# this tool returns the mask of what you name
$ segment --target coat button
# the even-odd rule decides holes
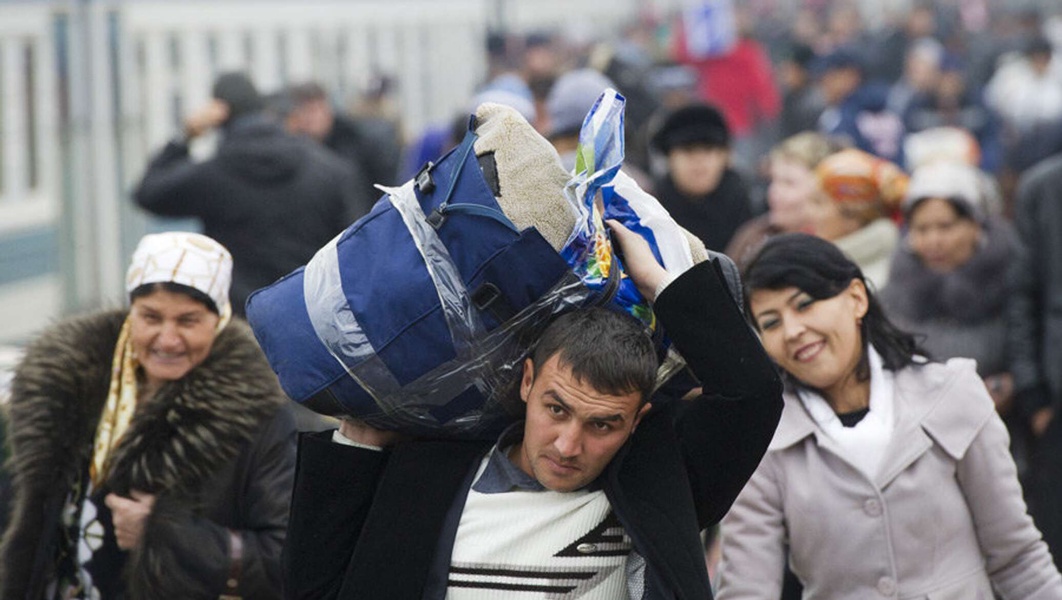
[[[863,504],[864,513],[872,517],[879,517],[882,513],[882,507],[879,501],[875,499],[868,499]]]
[[[892,578],[886,577],[881,577],[876,585],[878,592],[885,596],[893,596],[896,591],[896,583]]]
[[[597,552],[597,545],[590,543],[583,543],[578,545],[576,549],[579,553],[586,554],[591,554]]]

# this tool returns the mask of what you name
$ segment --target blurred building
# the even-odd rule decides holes
[[[615,28],[638,11],[639,1],[589,0],[578,3],[542,0],[230,0],[169,2],[158,0],[0,0],[0,308],[0,343],[23,341],[46,323],[64,314],[122,304],[124,266],[137,239],[149,229],[194,227],[193,223],[156,222],[134,208],[128,196],[150,153],[177,132],[183,114],[207,100],[211,82],[219,72],[242,68],[267,92],[293,82],[316,79],[334,93],[337,104],[348,105],[382,73],[397,80],[396,103],[403,130],[416,133],[430,123],[452,118],[465,104],[485,75],[484,39],[491,28],[554,28],[577,20]]]

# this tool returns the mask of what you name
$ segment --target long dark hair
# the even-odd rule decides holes
[[[817,300],[832,298],[847,289],[853,280],[858,279],[867,287],[868,309],[862,320],[861,332],[864,349],[855,375],[864,382],[870,376],[866,345],[870,343],[882,358],[884,368],[895,371],[914,363],[914,356],[929,357],[915,336],[896,327],[887,317],[866,281],[861,269],[830,242],[805,233],[785,233],[770,238],[746,267],[743,278],[745,291],[744,298],[746,313],[753,327],[757,326],[748,301],[752,293],[758,290],[779,290],[793,286]]]

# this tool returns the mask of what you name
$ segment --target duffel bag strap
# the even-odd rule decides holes
[[[459,156],[458,163],[459,167],[452,177],[445,195],[439,206],[426,217],[427,221],[436,231],[442,226],[448,216],[455,214],[463,214],[489,218],[503,225],[515,233],[519,233],[518,229],[500,209],[479,204],[464,202],[450,202],[459,178],[464,171],[468,155],[472,152],[477,136],[475,132],[476,122],[476,115],[471,115],[469,120],[468,129],[460,145],[454,150]],[[436,187],[430,171],[435,167],[434,163],[428,162],[415,177],[416,184],[421,193],[429,193]]]
[[[457,203],[455,204],[445,204],[441,205],[427,217],[428,222],[436,229],[440,227],[447,217],[453,214],[463,214],[484,217],[492,219],[508,228],[515,233],[520,233],[513,223],[499,210],[483,205],[468,203]]]

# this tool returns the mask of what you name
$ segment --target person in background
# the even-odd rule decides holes
[[[0,598],[152,599],[157,598],[214,599],[225,596],[265,599],[280,598],[280,553],[286,530],[295,459],[295,428],[284,406],[287,400],[247,325],[233,318],[228,291],[233,261],[226,249],[206,235],[176,232],[147,235],[139,242],[126,276],[130,307],[71,318],[51,326],[29,345],[13,381],[9,415],[14,514],[0,545]]]
[[[779,121],[780,134],[786,139],[804,131],[815,131],[818,127],[818,120],[825,107],[824,101],[819,87],[815,85],[810,69],[815,57],[813,49],[806,44],[795,43],[779,63],[779,75],[783,90],[782,106]]]
[[[818,129],[823,134],[843,140],[847,144],[890,161],[902,164],[902,141],[905,133],[902,118],[887,107],[888,86],[881,82],[867,81],[865,73],[865,60],[858,48],[840,47],[815,61],[812,69],[818,76],[818,85],[824,101],[825,107],[819,118]]]
[[[366,194],[367,187],[349,165],[315,142],[288,133],[264,112],[265,104],[252,82],[242,73],[227,73],[218,77],[212,89],[212,101],[186,118],[183,136],[168,143],[150,162],[133,195],[138,206],[160,216],[198,217],[205,233],[229,249],[235,259],[231,293],[234,313],[243,316],[245,301],[252,291],[265,286],[308,262],[317,251],[352,222],[369,211],[375,198]],[[189,141],[217,128],[221,136],[215,157],[196,163],[189,152]]]
[[[734,152],[736,162],[750,171],[759,154],[757,150],[770,146],[759,143],[762,134],[775,125],[781,109],[781,99],[772,64],[765,48],[752,34],[753,19],[740,3],[734,3],[734,44],[724,48],[716,48],[701,57],[691,51],[686,24],[679,24],[675,38],[674,57],[679,62],[693,67],[699,74],[700,100],[717,108],[722,115],[732,141],[727,144]]]
[[[1050,40],[1037,36],[1026,42],[1022,53],[1009,55],[1000,59],[1000,64],[985,88],[985,102],[1002,118],[1004,129],[1003,135],[1008,167],[1019,173],[1062,149],[1062,69],[1052,66],[1054,50]]]
[[[1012,224],[992,209],[980,185],[982,173],[975,167],[959,162],[934,162],[915,170],[902,206],[906,224],[904,237],[893,258],[888,284],[881,294],[882,304],[892,320],[904,329],[920,336],[926,349],[937,359],[964,357],[975,359],[977,369],[1010,433],[1012,450],[1021,478],[1027,473],[1027,427],[1013,407],[1013,381],[1010,373],[1006,308],[1014,287],[1007,275],[1019,252],[1018,240]]]
[[[1008,304],[1008,336],[1012,353],[1010,369],[1012,375],[1016,406],[1031,428],[1029,492],[1030,509],[1055,557],[1056,565],[1062,563],[1062,461],[1062,311],[1058,310],[1062,289],[1062,205],[1058,193],[1062,186],[1062,154],[1042,162],[1022,176],[1018,188],[1014,221],[1022,249],[1014,263],[1012,273],[1014,289]]]
[[[703,241],[710,250],[720,251],[725,248],[738,228],[753,217],[748,188],[737,171],[730,166],[730,133],[721,113],[713,106],[699,103],[678,108],[665,117],[651,139],[651,145],[655,151],[666,157],[667,172],[656,179],[653,186],[656,196],[678,224]]]
[[[834,243],[860,267],[869,282],[879,290],[887,284],[890,263],[899,239],[899,230],[891,217],[904,197],[908,180],[907,175],[894,164],[853,148],[847,148],[822,160],[816,169],[820,190],[811,203],[811,233]]]
[[[1001,216],[991,212],[979,185],[981,173],[975,168],[962,163],[936,162],[917,169],[912,175],[902,209],[906,226],[904,237],[893,258],[887,286],[881,292],[882,304],[893,321],[905,330],[924,336],[924,346],[936,358],[968,357],[977,360],[977,367],[1001,414],[1006,415],[1010,404],[1012,385],[1006,347],[1006,303],[1012,292],[1006,274],[1017,255],[1018,241],[1012,225]]]
[[[819,185],[815,170],[820,162],[840,149],[836,143],[818,133],[807,131],[787,138],[774,147],[768,156],[770,183],[767,189],[768,212],[747,222],[738,229],[725,251],[739,267],[743,267],[768,238],[779,233],[798,231],[810,232],[811,225],[810,205],[819,193]]]
[[[872,60],[868,66],[870,78],[887,82],[896,82],[903,76],[910,48],[922,39],[939,36],[941,27],[937,15],[937,8],[932,0],[915,0],[909,10],[899,17],[900,23],[886,27],[883,35],[873,42]]]
[[[903,118],[914,100],[919,97],[932,92],[936,89],[941,75],[941,67],[946,53],[942,44],[933,37],[916,40],[908,49],[905,56],[905,65],[902,77],[889,87],[886,106],[890,112]]]
[[[863,600],[870,598],[987,598],[1053,600],[1062,597],[1062,579],[1026,509],[1004,426],[971,359],[930,362],[914,338],[890,323],[858,266],[829,242],[806,234],[790,233],[771,238],[745,271],[746,313],[769,354],[784,372],[785,388],[783,416],[765,457],[723,521],[718,600],[779,598],[785,557],[803,585],[804,599]]]
[[[961,61],[953,55],[946,55],[941,64],[940,74],[936,84],[933,88],[915,97],[910,104],[904,117],[908,138],[917,133],[942,127],[953,127],[966,130],[975,138],[979,152],[978,167],[989,173],[998,173],[1003,165],[1004,154],[1001,122],[999,116],[986,105],[980,92],[969,87]],[[909,169],[913,169],[911,158],[905,156]]]
[[[372,124],[364,123],[365,118],[354,118],[337,112],[324,89],[316,82],[306,82],[291,87],[287,92],[293,105],[285,120],[285,126],[290,132],[307,136],[321,143],[343,159],[357,172],[368,188],[365,193],[374,198],[381,193],[371,186],[378,184],[391,186],[397,183],[397,171],[401,153],[399,132],[392,122],[376,118]]]
[[[616,89],[615,84],[606,76],[591,68],[581,68],[561,74],[552,85],[545,102],[545,111],[544,128],[540,131],[553,145],[560,156],[564,168],[570,172],[574,170],[579,136],[584,119],[601,94],[608,88]]]

